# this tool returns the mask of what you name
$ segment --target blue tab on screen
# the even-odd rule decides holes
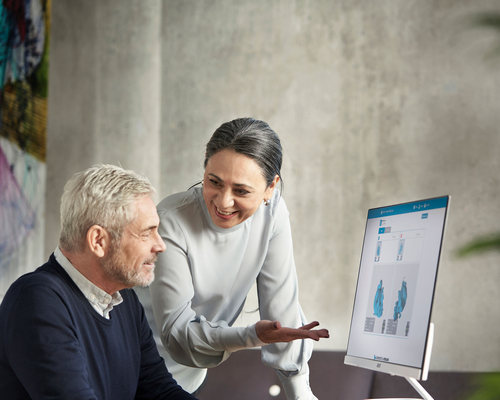
[[[368,218],[378,218],[386,216],[422,211],[426,211],[434,209],[443,208],[447,207],[449,197],[447,196],[440,197],[407,203],[384,207],[371,209],[368,212]]]

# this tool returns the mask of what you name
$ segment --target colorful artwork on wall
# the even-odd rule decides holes
[[[42,263],[44,231],[43,216],[44,204],[47,113],[48,67],[50,15],[50,0],[0,0],[0,300],[11,282],[21,274],[30,270]]]

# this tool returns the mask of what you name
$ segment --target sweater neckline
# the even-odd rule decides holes
[[[59,263],[56,259],[54,253],[51,256],[52,265],[56,273],[60,275],[63,280],[65,280],[72,291],[75,292],[76,296],[84,309],[93,317],[98,321],[106,325],[111,325],[113,317],[112,313],[110,313],[110,318],[108,319],[98,313],[92,306],[87,299],[83,293],[69,275]],[[117,311],[115,307],[115,312]]]

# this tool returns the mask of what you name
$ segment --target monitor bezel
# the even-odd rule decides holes
[[[347,348],[344,363],[351,366],[359,367],[388,374],[393,375],[420,380],[426,380],[428,375],[434,332],[434,327],[432,320],[433,307],[440,261],[443,247],[443,243],[450,202],[450,195],[445,195],[398,203],[390,205],[371,208],[368,210],[367,214],[359,265],[354,299],[352,309]],[[363,251],[365,243],[370,212],[387,208],[402,206],[414,203],[419,203],[437,199],[446,199],[446,202],[443,219],[443,224],[436,264],[436,268],[433,285],[429,314],[429,318],[427,324],[424,352],[420,366],[413,366],[378,360],[348,354],[352,328],[358,288],[363,258]]]

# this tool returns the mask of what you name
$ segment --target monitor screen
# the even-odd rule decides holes
[[[397,375],[421,379],[430,324],[431,313],[444,227],[449,200],[448,196],[371,209],[368,212],[362,251],[345,363]]]

